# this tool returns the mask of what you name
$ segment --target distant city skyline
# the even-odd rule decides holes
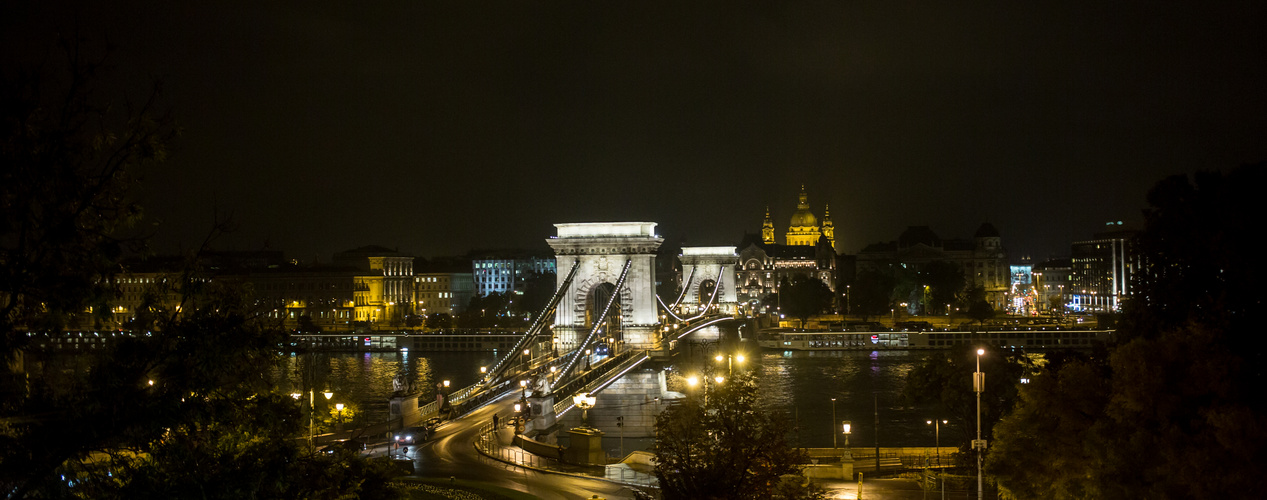
[[[1256,3],[1127,5],[1079,0],[1051,5],[772,4],[740,7],[724,2],[481,4],[390,1],[374,5],[249,3],[229,7],[128,0],[117,2],[19,2],[6,6],[0,32],[6,62],[55,62],[57,33],[78,33],[92,46],[113,45],[98,96],[144,92],[155,79],[162,84],[161,102],[182,127],[165,166],[146,174],[142,201],[160,253],[198,245],[217,214],[233,213],[239,230],[215,243],[222,250],[277,249],[303,261],[326,260],[339,251],[374,243],[426,258],[485,248],[542,248],[557,222],[654,221],[663,237],[693,245],[730,245],[759,230],[767,205],[781,235],[803,183],[816,215],[830,204],[839,253],[854,254],[868,244],[895,240],[907,226],[928,226],[943,238],[966,238],[984,221],[997,227],[1013,260],[1068,255],[1069,243],[1088,238],[1112,220],[1138,226],[1148,188],[1166,176],[1267,160],[1267,51],[1262,50],[1267,7]]]

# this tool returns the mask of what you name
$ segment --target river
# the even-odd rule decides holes
[[[906,375],[927,354],[907,351],[767,351],[751,353],[744,369],[757,370],[759,382],[759,401],[763,407],[785,411],[794,420],[793,443],[807,447],[832,447],[832,431],[839,429],[839,421],[852,420],[851,446],[873,446],[876,438],[876,412],[878,408],[880,446],[933,446],[933,429],[924,422],[937,416],[931,407],[913,407],[900,404],[900,395]],[[496,360],[493,352],[433,352],[412,351],[388,353],[321,353],[297,354],[287,357],[283,366],[285,377],[278,373],[280,391],[302,392],[300,381],[306,377],[319,392],[328,388],[336,395],[327,403],[318,401],[319,410],[338,402],[355,406],[355,423],[362,424],[384,421],[387,417],[387,399],[392,391],[392,379],[399,373],[422,390],[424,403],[434,399],[437,384],[447,379],[453,388],[463,387],[477,381],[480,366],[491,366]],[[957,430],[952,426],[942,426],[943,442]],[[836,398],[836,424],[832,423],[832,397]],[[838,444],[844,446],[844,436],[839,435]]]

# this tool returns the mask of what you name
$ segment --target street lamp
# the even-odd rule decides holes
[[[733,355],[728,353],[726,355],[718,354],[714,357],[715,361],[720,362],[724,359],[726,359],[728,366],[728,373],[733,373],[733,363],[737,362],[741,364],[746,360],[743,354],[737,354]]]
[[[513,405],[515,417],[515,434],[518,435],[520,431],[520,422],[522,417],[521,412],[523,408],[522,404],[517,402]]]
[[[842,430],[845,437],[845,442],[846,450],[849,451],[849,437],[851,433],[851,421],[842,421]]]
[[[935,435],[937,466],[941,467],[940,459],[939,429],[940,424],[948,423],[948,420],[927,420],[927,424],[935,426]]]
[[[973,441],[973,447],[976,451],[977,459],[978,483],[978,500],[983,500],[982,458],[982,452],[986,446],[985,441],[981,439],[980,397],[984,389],[984,375],[980,370],[980,357],[985,353],[984,349],[979,348],[976,352],[976,370],[974,373],[974,391],[976,394],[977,418],[977,439]]]
[[[341,415],[344,408],[344,403],[338,403],[335,405],[336,409],[338,418],[338,427],[337,432],[343,432],[343,424]]]
[[[315,415],[315,391],[310,388],[309,393],[310,398],[309,405],[310,422],[308,438],[310,447],[313,446],[313,432]],[[331,399],[334,393],[330,391],[325,391],[323,394],[327,400]],[[299,400],[302,395],[301,393],[291,393],[292,398]]]
[[[581,407],[583,411],[582,426],[584,428],[588,428],[588,409],[594,407],[596,400],[596,396],[592,395],[589,393],[581,393],[573,396],[574,404],[577,406]]]

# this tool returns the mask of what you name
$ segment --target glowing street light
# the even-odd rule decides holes
[[[588,427],[588,409],[594,407],[596,400],[596,396],[592,395],[589,393],[581,393],[574,396],[574,404],[583,409],[582,427]]]
[[[939,432],[939,426],[942,424],[947,424],[948,420],[942,419],[944,420],[928,420],[925,422],[929,425],[935,425],[935,437],[936,449],[937,465],[940,466],[940,455]]]
[[[338,417],[338,432],[342,432],[343,428],[342,416],[342,412],[344,408],[344,403],[338,403],[335,405]]]
[[[715,361],[720,362],[724,359],[727,361],[728,369],[728,373],[733,373],[733,365],[736,361],[741,364],[745,361],[745,357],[742,353],[732,354],[728,353],[726,354],[718,354],[714,357]]]

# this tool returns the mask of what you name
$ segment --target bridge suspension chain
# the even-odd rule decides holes
[[[698,267],[693,265],[690,273],[687,278],[686,282],[683,286],[682,290],[677,298],[672,305],[673,308],[675,308],[681,303],[690,287],[693,282],[693,277]],[[663,303],[661,300],[661,304],[663,307]]]
[[[580,266],[579,258],[573,264],[563,283],[559,286],[554,295],[533,321],[530,327],[511,350],[498,362],[484,379],[485,382],[496,380],[509,365],[508,361],[515,358],[522,348],[543,331],[548,318],[553,318],[553,313],[564,295],[568,293],[571,284]]]
[[[617,300],[633,262],[632,259],[628,259],[625,264],[620,275],[615,284],[615,291],[609,299],[600,316],[594,320],[594,325],[582,344],[575,349],[571,357],[563,369],[556,378],[556,385],[560,381],[565,381],[579,360],[584,354],[585,349],[589,347],[606,320],[612,306]]]
[[[707,305],[701,309],[699,314],[690,318],[683,318],[677,315],[671,307],[665,305],[661,298],[656,294],[656,298],[663,309],[676,321],[683,322],[687,322],[695,320],[705,316],[706,312],[714,303],[722,284],[720,278],[724,270],[724,265],[719,267],[718,275],[719,279],[713,290]],[[676,301],[672,307],[677,307]],[[684,288],[683,295],[686,293]],[[693,267],[692,274],[695,271]],[[682,299],[679,296],[679,301]]]

